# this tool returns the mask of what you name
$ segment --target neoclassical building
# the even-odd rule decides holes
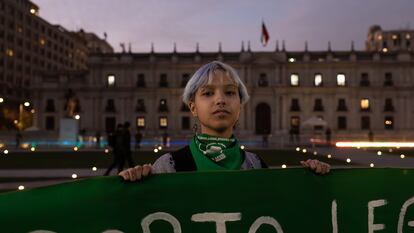
[[[40,77],[35,81],[33,91],[37,128],[58,133],[59,121],[65,114],[65,94],[69,89],[73,90],[79,101],[76,111],[79,118],[79,127],[91,135],[112,131],[118,123],[131,122],[132,130],[139,129],[150,139],[166,133],[173,138],[186,138],[192,135],[194,120],[181,99],[183,88],[196,69],[202,65],[213,60],[220,60],[234,67],[248,88],[251,100],[243,107],[236,132],[242,140],[261,140],[264,135],[270,135],[269,142],[283,145],[288,143],[290,136],[297,135],[305,139],[319,134],[322,138],[326,128],[331,128],[333,140],[367,140],[368,132],[372,132],[377,140],[414,140],[414,53],[406,49],[387,51],[355,51],[352,45],[349,51],[332,51],[330,47],[325,51],[305,51],[295,52],[277,48],[272,52],[255,52],[243,46],[239,52],[199,52],[184,53],[175,51],[168,53],[114,53],[93,55],[88,59],[88,72],[57,73],[53,76]],[[321,125],[313,123],[315,118],[320,119]]]

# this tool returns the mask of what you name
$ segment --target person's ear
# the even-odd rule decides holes
[[[196,104],[192,101],[190,101],[188,105],[188,107],[191,112],[193,116],[193,117],[197,117],[198,116],[197,113],[195,105]]]

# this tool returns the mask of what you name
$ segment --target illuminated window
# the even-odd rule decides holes
[[[317,86],[322,86],[322,74],[315,74],[314,79],[314,85]]]
[[[410,34],[406,34],[406,38],[408,41],[411,37]]]
[[[168,121],[167,117],[160,117],[159,120],[159,124],[160,128],[167,128],[168,126]]]
[[[346,84],[346,79],[345,74],[341,73],[337,74],[337,86],[345,86]]]
[[[290,75],[290,85],[293,86],[299,86],[299,75],[295,73],[294,73]]]
[[[115,86],[115,75],[111,74],[107,76],[107,85],[108,87],[112,87]]]
[[[390,130],[394,128],[394,122],[393,117],[389,116],[386,116],[384,120],[384,127],[385,129],[389,129]]]
[[[6,49],[6,53],[9,57],[13,57],[14,55],[14,51],[11,49]]]
[[[291,118],[290,125],[291,123],[291,128],[295,128],[295,129],[300,127],[300,118],[297,116],[292,116]]]
[[[368,111],[370,108],[369,99],[363,98],[365,99],[361,99],[360,104],[360,109],[363,111]]]
[[[136,124],[137,128],[145,128],[145,118],[143,117],[137,117],[136,120]]]
[[[41,45],[45,45],[46,41],[45,39],[40,39],[40,43]]]

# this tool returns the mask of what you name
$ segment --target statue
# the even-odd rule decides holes
[[[76,108],[77,108],[78,100],[75,94],[72,90],[73,89],[69,89],[65,95],[66,101],[65,105],[66,117],[69,118],[73,118]]]

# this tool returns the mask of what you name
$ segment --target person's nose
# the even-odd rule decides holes
[[[219,91],[215,92],[217,93],[215,101],[217,105],[225,105],[226,103],[225,95],[223,91]]]

